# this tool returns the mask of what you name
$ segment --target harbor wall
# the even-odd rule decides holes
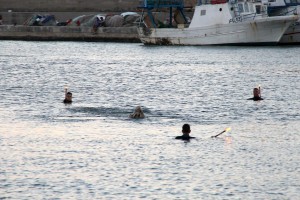
[[[41,26],[5,25],[0,25],[0,40],[27,40],[50,41],[98,41],[133,42],[140,42],[137,31],[137,27],[99,27],[96,31],[92,28],[88,27],[84,27],[58,26]]]
[[[58,22],[63,22],[81,15],[98,14],[118,14],[131,11],[136,12],[142,11],[137,7],[142,4],[143,0],[0,0],[0,14],[2,18],[3,25],[0,25],[0,39],[27,40],[64,40],[81,41],[114,41],[135,42],[139,42],[137,31],[136,27],[100,27],[96,33],[93,32],[92,28],[86,27],[59,27],[53,26],[49,27],[31,26],[23,26],[24,22],[30,18],[34,14],[53,14]],[[189,12],[193,10],[197,0],[185,0],[186,11]]]
[[[137,12],[142,11],[137,7],[142,4],[143,0],[0,0],[0,14],[3,18],[3,24],[16,24],[20,25],[24,23],[24,21],[34,14],[52,14],[56,16],[57,21],[65,21],[84,14],[95,14],[99,13],[116,14],[132,11]],[[185,0],[185,6],[191,9],[196,5],[196,0]]]

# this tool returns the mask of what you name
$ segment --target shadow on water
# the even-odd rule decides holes
[[[103,120],[119,120],[123,121],[124,120],[140,122],[148,122],[152,123],[165,121],[169,121],[181,119],[184,117],[171,111],[156,110],[150,109],[146,107],[143,107],[143,111],[145,115],[145,119],[133,119],[129,118],[129,114],[133,113],[134,109],[125,107],[126,108],[114,107],[90,107],[81,106],[77,107],[70,107],[65,109],[66,112],[63,111],[53,119],[60,121],[62,120],[65,121],[80,121]]]

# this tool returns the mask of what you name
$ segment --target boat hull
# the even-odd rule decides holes
[[[144,28],[140,27],[138,30],[140,39],[146,45],[255,45],[274,45],[278,43],[289,26],[293,23],[298,20],[298,16],[280,16],[276,17],[271,17],[261,18],[256,20],[237,23],[221,24],[203,27],[181,28]]]
[[[300,22],[298,21],[297,23],[290,26],[285,33],[281,39],[279,43],[282,44],[288,44],[286,45],[295,44],[300,44]]]

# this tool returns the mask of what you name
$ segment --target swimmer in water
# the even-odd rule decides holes
[[[69,90],[66,88],[65,89],[65,98],[63,102],[63,103],[67,104],[71,104],[72,102],[72,93],[67,91]]]
[[[187,140],[193,139],[196,137],[192,137],[189,135],[191,131],[190,126],[189,124],[184,124],[182,127],[182,131],[183,135],[182,136],[178,136],[174,138],[176,139]]]
[[[261,92],[260,87],[258,88],[254,88],[253,91],[253,98],[249,98],[248,100],[259,101],[264,99],[262,98],[261,97]]]
[[[134,112],[135,113],[130,114],[129,117],[132,118],[136,119],[140,118],[144,118],[145,116],[142,110],[141,106],[137,106]]]

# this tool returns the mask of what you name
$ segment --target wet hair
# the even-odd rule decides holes
[[[260,89],[258,88],[254,88],[253,91],[254,94],[258,94],[259,96],[260,92]]]
[[[67,95],[72,95],[72,93],[71,92],[67,92]]]
[[[135,109],[134,113],[130,114],[129,117],[132,118],[144,118],[145,117],[143,112],[141,106],[137,106]]]
[[[185,132],[189,132],[190,130],[190,125],[188,124],[184,124],[182,127],[182,131]]]

